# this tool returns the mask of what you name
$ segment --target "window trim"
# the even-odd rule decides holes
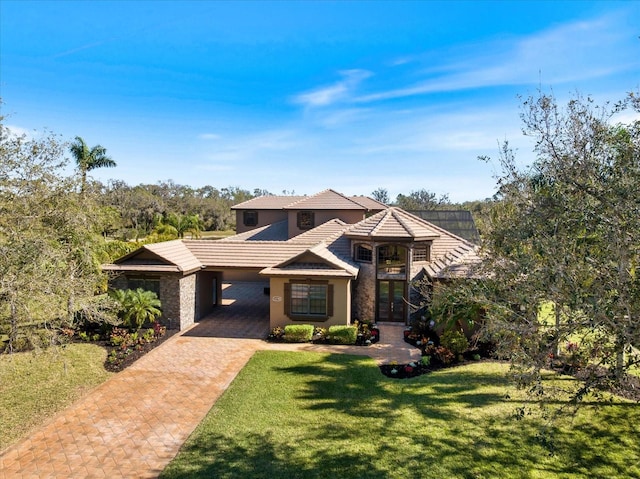
[[[303,230],[307,230],[315,228],[315,215],[313,211],[307,210],[302,210],[297,212],[297,225],[298,229]]]
[[[412,262],[431,262],[431,243],[424,243],[419,243],[414,246],[412,250]],[[416,258],[416,252],[421,252],[422,250],[424,253],[424,259]]]
[[[367,263],[373,263],[373,247],[366,243],[358,243],[354,245],[354,260],[358,262]],[[368,254],[368,258],[362,257],[360,253],[367,250]]]
[[[246,210],[244,211],[243,212],[243,222],[244,226],[248,226],[249,227],[258,225],[258,211],[256,210]],[[248,221],[252,216],[255,219],[252,221]]]
[[[284,314],[292,320],[313,321],[325,321],[334,315],[333,306],[334,308],[334,285],[327,281],[309,280],[291,280],[284,284]],[[291,313],[292,292],[292,285],[322,286],[326,286],[325,302],[326,306],[325,310],[327,314],[309,314]]]

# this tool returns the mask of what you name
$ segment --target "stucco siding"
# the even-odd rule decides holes
[[[330,279],[328,283],[333,285],[333,315],[327,319],[318,321],[312,320],[291,320],[285,313],[285,296],[284,285],[291,279],[285,278],[274,278],[270,278],[270,327],[284,326],[288,324],[301,324],[306,323],[325,328],[334,325],[346,325],[351,324],[351,279]]]

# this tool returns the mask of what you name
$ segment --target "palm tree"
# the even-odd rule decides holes
[[[121,308],[121,316],[123,325],[133,330],[138,330],[146,323],[153,323],[162,314],[161,307],[161,303],[155,292],[138,288],[134,290],[114,290],[110,291],[111,297],[119,303]]]
[[[199,237],[200,233],[203,229],[203,225],[202,221],[197,214],[185,215],[170,213],[164,222],[165,225],[169,225],[174,228],[178,237],[183,238],[185,233],[189,233],[194,237]]]
[[[75,160],[81,175],[81,192],[85,192],[87,172],[97,168],[110,167],[116,167],[116,162],[106,155],[106,148],[100,145],[96,145],[90,149],[82,137],[76,136],[75,141],[70,146],[71,153]]]

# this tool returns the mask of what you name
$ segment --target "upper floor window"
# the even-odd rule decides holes
[[[363,244],[359,244],[355,246],[355,260],[361,262],[372,262],[372,247],[368,245]]]
[[[299,229],[311,229],[315,226],[314,223],[314,213],[311,211],[299,211],[297,214],[297,225]]]
[[[244,211],[243,214],[243,224],[246,226],[256,226],[258,223],[258,212],[256,211]]]
[[[426,243],[422,243],[420,244],[416,244],[413,249],[412,256],[414,262],[430,262],[430,245]]]
[[[377,267],[379,275],[405,275],[406,271],[407,255],[407,247],[396,245],[385,245],[378,247],[377,254]]]

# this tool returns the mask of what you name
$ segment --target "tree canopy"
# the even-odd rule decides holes
[[[640,158],[640,121],[616,122],[617,115],[625,111],[640,113],[638,98],[633,95],[614,105],[596,105],[591,98],[577,95],[562,107],[551,94],[541,94],[525,99],[522,110],[523,132],[535,140],[536,159],[529,168],[518,167],[513,151],[505,143],[500,156],[502,172],[498,179],[499,192],[484,235],[485,262],[483,267],[486,278],[478,299],[487,309],[487,323],[490,331],[501,338],[500,344],[513,359],[522,383],[535,388],[541,388],[541,371],[553,364],[559,354],[567,358],[579,358],[583,374],[572,393],[575,400],[603,385],[624,387],[626,373],[639,362],[640,330]]]

